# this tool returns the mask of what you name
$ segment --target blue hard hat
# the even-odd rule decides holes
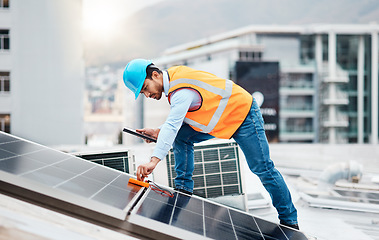
[[[123,80],[127,88],[128,87],[135,95],[135,99],[137,99],[140,93],[142,87],[147,75],[146,73],[146,69],[148,65],[152,64],[153,63],[149,60],[141,59],[135,59],[130,62],[129,62],[125,68],[123,75]]]

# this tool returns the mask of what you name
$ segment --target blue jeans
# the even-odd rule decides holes
[[[232,137],[238,144],[244,154],[250,170],[259,177],[263,185],[270,195],[272,199],[273,206],[277,209],[280,221],[289,224],[297,224],[297,211],[292,202],[291,196],[287,186],[281,174],[275,167],[273,162],[270,158],[268,141],[265,134],[263,117],[257,104],[253,99],[253,104],[247,117]],[[192,178],[192,174],[194,169],[194,155],[193,145],[196,143],[214,138],[214,137],[208,134],[195,131],[189,125],[184,124],[179,131],[173,145],[175,161],[175,168],[177,175],[175,179],[175,188],[192,192],[194,185]]]

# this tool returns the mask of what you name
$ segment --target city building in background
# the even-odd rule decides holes
[[[122,77],[124,69],[110,65],[102,67],[88,67],[86,70],[86,83],[84,107],[84,126],[85,142],[87,146],[94,147],[106,146],[108,147],[120,144],[126,145],[130,145],[143,142],[141,139],[122,132],[123,127],[127,127],[137,129],[144,126],[153,127],[158,127],[164,122],[165,116],[159,113],[163,109],[168,108],[167,102],[159,103],[158,101],[148,100],[141,97],[136,101],[133,93],[125,87]],[[140,114],[142,110],[140,103],[145,101],[153,104],[153,110],[144,117]]]
[[[174,47],[167,49],[163,55],[152,61],[163,70],[175,65],[183,65],[210,72],[224,78],[230,79],[238,83],[242,81],[245,88],[259,100],[266,123],[267,132],[273,131],[271,141],[290,142],[331,143],[378,143],[378,39],[379,25],[375,24],[357,25],[326,25],[284,26],[251,26]],[[152,108],[146,103],[144,113],[149,112]],[[270,73],[269,66],[278,66]],[[264,106],[267,102],[271,102],[269,107]],[[275,105],[277,101],[279,106]]]
[[[84,64],[81,28],[82,6],[82,0],[53,1],[45,0],[22,1],[18,0],[0,0],[0,130],[47,145],[74,144],[84,144],[83,121]]]
[[[127,120],[134,121],[133,117],[126,117],[132,112],[134,104],[127,104],[124,99],[129,99],[127,94],[125,94],[125,88],[124,83],[120,80],[120,76],[122,76],[122,70],[117,70],[107,66],[103,67],[91,67],[86,69],[86,83],[84,109],[84,124],[85,144],[89,146],[111,146],[128,142],[123,140],[122,130]]]

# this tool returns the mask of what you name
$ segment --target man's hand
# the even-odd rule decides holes
[[[151,136],[152,137],[156,139],[157,139],[160,131],[160,129],[156,128],[158,129],[143,128],[145,129],[136,129],[136,131],[142,134]],[[146,144],[147,143],[151,143],[152,141],[145,139]]]
[[[160,159],[156,157],[152,157],[150,161],[150,162],[147,163],[142,165],[138,166],[137,171],[137,180],[142,181],[143,181],[145,177],[146,177],[153,172],[153,171],[160,160]]]

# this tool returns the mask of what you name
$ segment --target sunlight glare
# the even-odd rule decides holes
[[[121,22],[132,14],[141,9],[145,7],[165,0],[106,0],[108,1],[100,0],[83,0],[83,29],[85,34],[89,34],[97,37],[106,38],[117,33],[117,31],[120,27]]]
[[[88,34],[96,34],[103,35],[107,36],[113,34],[113,32],[116,28],[116,24],[123,18],[122,12],[122,8],[120,9],[117,4],[104,4],[104,1],[100,2],[95,1],[90,3],[84,1],[84,5],[85,11],[83,11],[83,30]]]

